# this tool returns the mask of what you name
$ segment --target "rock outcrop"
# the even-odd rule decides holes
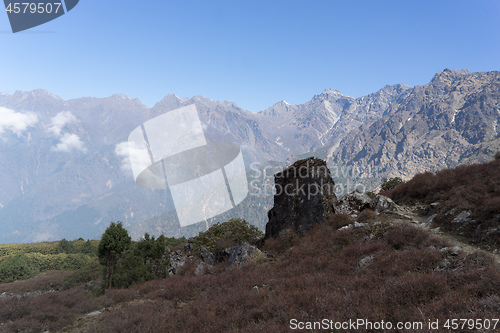
[[[275,183],[276,193],[274,197],[274,206],[268,213],[269,221],[266,226],[266,233],[265,238],[275,238],[281,235],[287,229],[292,229],[298,232],[302,232],[307,230],[317,223],[323,222],[326,218],[335,213],[334,206],[337,201],[335,194],[335,185],[325,161],[320,159],[311,157],[306,159],[300,160],[281,172],[275,174]]]
[[[240,267],[244,263],[264,254],[257,248],[247,243],[241,243],[233,248],[230,255],[228,262],[227,269],[234,267]]]
[[[396,212],[400,209],[398,205],[391,199],[385,196],[381,195],[376,195],[371,204],[372,209],[377,213],[392,213]]]
[[[185,266],[186,262],[188,259],[188,255],[184,252],[180,250],[172,251],[168,248],[167,249],[168,254],[169,252],[170,258],[170,265],[168,269],[169,275],[174,275],[179,274],[183,266]]]
[[[366,208],[371,208],[372,200],[366,193],[353,192],[353,193],[347,195],[338,200],[337,204],[335,206],[335,212],[337,213],[356,214]]]

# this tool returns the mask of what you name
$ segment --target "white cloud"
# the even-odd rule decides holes
[[[88,150],[84,147],[84,143],[80,140],[79,135],[66,133],[61,137],[60,141],[56,146],[52,148],[52,150],[57,151],[65,152],[69,152],[74,149],[85,152]]]
[[[59,113],[55,116],[51,118],[51,125],[48,129],[48,131],[53,133],[55,135],[60,137],[62,129],[67,125],[67,124],[77,122],[77,118],[69,111],[64,111]]]
[[[51,118],[49,128],[48,126],[47,131],[51,133],[55,136],[59,138],[59,143],[55,147],[51,147],[53,151],[64,152],[69,152],[73,150],[79,150],[83,152],[88,152],[84,145],[79,136],[75,134],[66,133],[62,134],[62,131],[67,124],[78,122],[78,119],[69,111],[64,111],[59,113],[55,116]]]
[[[13,110],[2,107],[0,107],[0,134],[4,133],[7,130],[9,130],[18,136],[19,136],[30,127],[34,126],[38,122],[38,118],[36,114],[32,113],[18,113]]]
[[[133,142],[121,142],[116,145],[115,152],[116,156],[122,157],[122,164],[121,168],[125,171],[131,172],[133,171],[132,164],[136,170],[143,170],[147,168],[151,165],[151,160],[148,151],[142,147],[140,147]]]

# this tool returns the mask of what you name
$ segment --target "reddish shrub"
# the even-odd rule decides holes
[[[485,240],[493,244],[498,244],[494,237],[485,237],[488,227],[498,227],[500,223],[495,218],[500,212],[500,159],[488,163],[457,167],[452,169],[439,171],[435,174],[431,173],[419,174],[406,183],[402,184],[390,191],[384,193],[398,203],[409,203],[420,202],[425,204],[440,201],[440,215],[435,221],[438,225],[447,230],[451,230],[451,221],[454,217],[453,215],[443,216],[455,207],[457,213],[463,210],[470,210],[476,224],[461,230],[464,235],[477,242]]]
[[[368,222],[373,221],[378,218],[378,215],[373,210],[369,209],[365,209],[361,211],[357,218],[358,222]]]
[[[431,319],[445,320],[449,318],[495,318],[499,316],[496,300],[500,299],[500,271],[489,257],[480,253],[454,256],[440,252],[441,241],[422,235],[422,231],[411,226],[404,227],[381,225],[377,237],[369,238],[365,228],[339,231],[326,223],[317,226],[302,236],[293,236],[292,247],[284,251],[279,244],[280,239],[267,240],[263,248],[267,250],[279,248],[281,254],[272,261],[260,264],[251,264],[222,273],[197,276],[175,276],[134,286],[127,290],[108,290],[100,297],[84,296],[81,287],[61,292],[30,298],[0,300],[0,320],[6,324],[1,326],[3,331],[63,331],[91,311],[109,308],[98,319],[86,322],[86,331],[93,332],[288,332],[291,318],[303,321],[313,321],[329,318],[339,321],[360,318],[376,321],[413,321]],[[373,260],[360,268],[359,261],[369,255]],[[443,258],[452,263],[448,268],[443,268]]]

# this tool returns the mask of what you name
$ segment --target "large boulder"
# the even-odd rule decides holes
[[[217,261],[217,256],[210,251],[205,247],[204,246],[200,246],[199,256],[201,260],[209,265],[213,266],[217,264],[218,260]]]
[[[399,206],[391,199],[385,196],[381,195],[376,195],[371,203],[372,209],[377,213],[395,213],[399,211]]]
[[[241,243],[233,248],[228,261],[227,269],[234,267],[240,267],[244,263],[253,259],[259,256],[261,256],[264,254],[257,248],[247,243]]]
[[[187,256],[184,254],[179,250],[172,252],[167,247],[167,251],[170,252],[170,265],[168,269],[169,275],[175,275],[179,273],[181,268],[186,264],[186,262]]]
[[[365,209],[371,207],[372,199],[365,193],[354,192],[344,196],[339,200],[335,206],[335,212],[337,213],[356,214]]]
[[[287,229],[292,229],[298,232],[302,232],[307,230],[317,223],[323,222],[326,218],[335,213],[334,206],[337,201],[335,194],[335,185],[325,161],[311,157],[306,159],[300,160],[281,172],[275,174],[275,183],[276,193],[274,197],[274,206],[268,213],[269,221],[266,226],[266,231],[265,238],[274,238],[278,237]]]
[[[451,222],[452,228],[455,229],[459,229],[465,226],[471,225],[475,224],[475,222],[471,217],[472,214],[471,211],[464,210],[454,218]]]

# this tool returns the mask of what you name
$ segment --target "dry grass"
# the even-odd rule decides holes
[[[58,290],[62,286],[64,278],[72,274],[72,272],[68,271],[59,271],[53,270],[40,273],[34,277],[28,280],[24,280],[18,281],[14,283],[0,283],[0,294],[4,293],[11,294],[23,294],[29,292],[37,291]]]
[[[176,276],[163,280],[151,281],[126,290],[110,290],[98,298],[84,295],[81,287],[62,292],[29,299],[0,301],[0,316],[5,332],[17,331],[37,332],[42,329],[59,330],[92,311],[107,308],[98,321],[90,323],[86,332],[288,332],[291,318],[303,321],[316,321],[326,318],[338,321],[361,318],[377,321],[411,321],[431,319],[466,318],[497,318],[500,295],[500,271],[488,256],[481,253],[454,256],[439,250],[448,244],[412,226],[390,226],[386,224],[339,231],[332,224],[325,223],[316,227],[302,236],[291,233],[282,238],[267,240],[262,248],[275,256],[275,260],[249,263],[241,268],[219,273],[199,276]],[[373,258],[370,264],[360,265],[360,261],[368,256]]]
[[[398,186],[392,190],[383,193],[399,203],[407,204],[418,203],[429,204],[433,202],[440,202],[439,214],[435,221],[439,226],[448,231],[452,229],[451,222],[455,216],[445,214],[454,208],[457,213],[463,210],[471,210],[473,219],[478,223],[465,227],[459,232],[476,242],[484,241],[496,245],[500,245],[500,236],[484,237],[487,229],[500,226],[500,159],[487,163],[462,166],[452,169],[440,171],[434,174],[429,172],[417,175],[409,181]]]

